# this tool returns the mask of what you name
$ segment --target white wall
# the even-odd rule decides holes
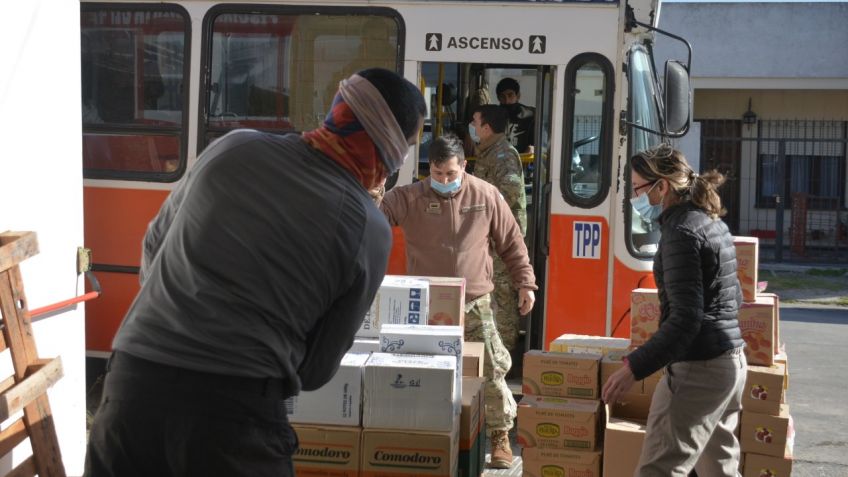
[[[0,31],[0,133],[3,147],[0,159],[2,198],[0,205],[0,230],[37,231],[40,253],[21,265],[29,309],[37,308],[84,293],[82,280],[76,276],[76,248],[83,243],[81,157],[79,3],[65,0],[5,2],[3,9],[3,27]],[[49,393],[67,475],[82,475],[85,446],[84,312],[82,306],[37,322],[33,326],[40,357],[62,356],[64,376]],[[29,445],[13,453],[13,463],[0,461],[0,473],[4,473],[29,455]]]

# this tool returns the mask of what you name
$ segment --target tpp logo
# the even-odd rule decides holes
[[[601,251],[602,228],[600,222],[574,222],[573,247],[573,258],[592,259],[600,259]]]

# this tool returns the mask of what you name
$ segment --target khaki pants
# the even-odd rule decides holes
[[[693,468],[702,477],[729,476],[738,476],[740,448],[735,432],[741,408],[741,399],[745,383],[747,362],[741,348],[737,348],[711,360],[679,362],[669,366],[667,373],[661,380],[652,399],[645,440],[635,476],[655,476],[660,477],[677,476],[686,477]]]
[[[495,431],[507,431],[511,429],[517,413],[517,406],[511,392],[506,384],[505,377],[511,366],[512,362],[510,354],[501,341],[495,322],[491,304],[491,294],[487,294],[465,304],[465,341],[484,342],[484,394],[486,423],[489,435]]]

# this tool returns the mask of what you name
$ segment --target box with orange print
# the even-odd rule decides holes
[[[746,345],[745,352],[748,364],[767,366],[773,365],[775,356],[779,351],[778,340],[779,336],[777,316],[778,308],[776,295],[759,295],[755,302],[742,304],[738,314],[739,327]]]
[[[524,394],[535,395],[589,399],[597,399],[599,395],[599,368],[601,355],[588,353],[570,353],[548,352],[537,350],[531,350],[524,354],[522,386]]]
[[[518,405],[518,444],[525,448],[534,447],[550,449],[565,449],[591,451],[596,449],[600,432],[599,426],[601,410],[599,401],[591,400],[525,395]]]
[[[659,326],[660,316],[660,306],[658,296],[658,291],[655,289],[639,288],[631,291],[631,346],[640,346],[646,342],[655,334]]]
[[[752,302],[756,301],[758,281],[758,257],[759,249],[757,237],[734,237],[734,245],[736,249],[737,271],[737,275],[742,289],[743,299],[746,302]]]

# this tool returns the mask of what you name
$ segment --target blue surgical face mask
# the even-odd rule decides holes
[[[658,219],[662,212],[662,203],[657,204],[655,205],[651,204],[648,196],[651,190],[656,186],[657,182],[652,186],[645,193],[630,199],[630,201],[635,210],[646,220],[652,221]]]
[[[470,137],[475,144],[479,144],[481,140],[477,133],[473,123],[469,123],[468,125],[468,129],[470,136]]]
[[[455,192],[460,188],[462,179],[461,174],[457,179],[453,181],[446,184],[436,181],[431,178],[431,187],[437,192],[444,195],[449,195]]]

